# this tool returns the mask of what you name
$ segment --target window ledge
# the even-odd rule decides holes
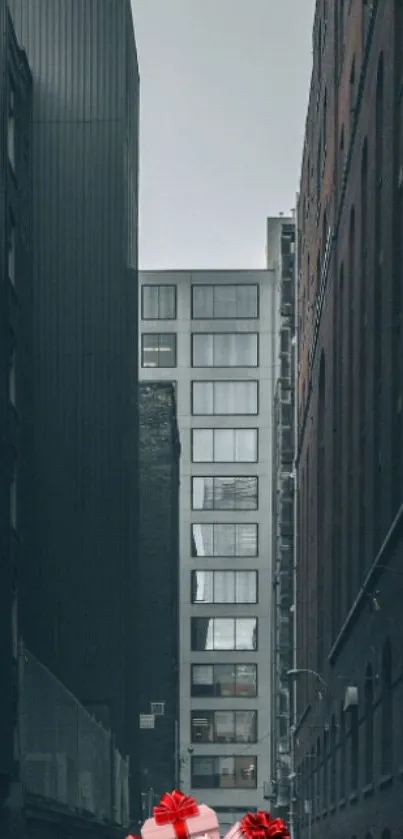
[[[357,791],[353,791],[349,796],[349,801],[352,805],[353,804],[357,803],[359,797]]]
[[[330,805],[329,811],[332,815],[336,810],[336,804],[334,803]]]
[[[345,797],[344,797],[339,800],[338,807],[340,809],[344,808],[346,805],[346,801]]]
[[[379,781],[379,787],[381,790],[386,788],[392,785],[393,783],[393,775],[390,773],[385,773],[387,774],[382,775]]]
[[[374,794],[374,786],[373,782],[369,782],[371,783],[366,784],[363,789],[362,792],[364,798],[367,798]]]

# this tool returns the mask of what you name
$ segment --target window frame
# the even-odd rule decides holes
[[[191,321],[216,320],[259,320],[260,316],[260,287],[259,283],[219,283],[215,284],[209,283],[196,283],[191,286]],[[250,287],[256,289],[256,316],[251,316],[241,315],[220,317],[214,314],[214,292],[216,289],[229,288],[248,288]],[[206,316],[196,317],[194,314],[194,289],[201,289],[199,288],[212,289],[213,291],[213,312],[211,316]]]
[[[140,353],[141,369],[149,370],[166,369],[164,370],[177,369],[177,332],[141,332],[141,344]],[[155,337],[158,342],[157,351],[159,361],[160,351],[160,339],[165,337],[173,338],[174,352],[174,365],[163,365],[159,364],[155,366],[144,365],[144,338]]]
[[[209,416],[235,417],[240,416],[259,416],[260,410],[260,379],[222,379],[212,380],[196,379],[191,381],[191,415],[196,417]],[[228,383],[241,384],[246,384],[246,383],[255,385],[256,399],[256,411],[248,413],[241,411],[234,413],[217,413],[215,410],[215,385],[228,384]],[[213,385],[213,409],[212,413],[195,413],[194,406],[194,393],[195,385],[199,385],[197,384]]]
[[[249,512],[247,511],[255,512],[259,510],[259,477],[256,475],[191,475],[191,507],[192,511],[201,512]],[[223,507],[217,505],[215,498],[215,481],[225,480],[241,481],[254,481],[254,495],[250,497],[256,498],[256,506],[235,506],[231,507],[227,506]],[[194,482],[207,479],[212,481],[212,499],[213,505],[210,507],[195,507],[194,494]],[[236,485],[235,487],[234,499],[236,494]]]
[[[190,687],[192,699],[231,699],[252,700],[258,698],[258,664],[255,662],[216,662],[206,663],[192,662],[190,668]],[[213,676],[212,683],[212,691],[211,696],[204,696],[193,694],[193,688],[195,684],[193,677],[193,668],[211,667]],[[215,692],[215,685],[219,683],[216,681],[215,672],[216,667],[234,667],[235,676],[233,684],[234,688],[234,692],[229,695],[225,695]],[[236,692],[236,688],[239,683],[239,675],[237,671],[244,667],[253,668],[255,677],[255,694],[242,695]]]
[[[191,615],[191,652],[197,653],[202,652],[218,652],[222,653],[229,652],[257,653],[259,650],[259,618],[254,615],[239,616],[227,615],[214,615],[214,617],[199,615]],[[194,621],[199,621],[204,620],[213,621],[213,643],[214,641],[214,622],[222,620],[233,621],[234,625],[234,642],[235,646],[231,648],[213,647],[207,650],[202,650],[194,649],[193,644],[193,627]],[[256,645],[254,648],[240,648],[236,646],[237,640],[237,632],[236,627],[238,621],[255,621]]]
[[[211,569],[192,569],[190,573],[190,600],[191,604],[196,606],[213,605],[258,605],[259,601],[259,573],[257,569]],[[234,574],[234,593],[236,593],[236,575],[240,573],[255,574],[255,600],[239,600],[235,599],[231,601],[216,600],[214,592],[214,575],[218,573]],[[194,583],[195,575],[199,573],[209,573],[213,574],[213,600],[209,601],[205,600],[201,601],[193,598]]]
[[[198,428],[191,428],[191,463],[204,464],[210,463],[219,464],[251,464],[259,462],[259,428],[255,427],[247,428],[234,427],[228,428]],[[234,446],[236,439],[236,432],[255,432],[256,454],[256,458],[253,460],[215,460],[215,450],[216,446],[215,435],[216,431],[226,431],[234,433]],[[194,438],[195,432],[199,432],[202,431],[212,431],[212,443],[213,459],[209,460],[194,460]]]
[[[258,709],[254,708],[244,708],[240,709],[226,708],[219,708],[197,709],[191,708],[190,721],[190,743],[197,745],[224,745],[224,743],[238,745],[255,745],[258,741]],[[213,739],[206,741],[201,740],[194,737],[194,717],[197,713],[198,715],[207,714],[212,714],[212,719]],[[254,714],[254,739],[248,740],[236,739],[236,733],[237,727],[236,718],[237,714],[245,714],[247,713]],[[234,735],[233,739],[227,740],[217,739],[216,732],[217,727],[215,714],[230,713],[233,715],[233,727]]]
[[[255,331],[210,332],[198,331],[193,331],[191,334],[191,368],[200,370],[205,369],[209,370],[226,369],[258,369],[260,365],[260,337],[259,332]],[[215,337],[228,336],[235,337],[248,335],[256,337],[256,363],[250,364],[233,364],[227,363],[215,364]],[[194,358],[195,354],[194,349],[194,339],[200,336],[208,338],[213,337],[213,364],[195,364]]]
[[[196,755],[191,756],[191,764],[190,768],[191,782],[192,789],[205,789],[234,790],[238,789],[247,790],[257,789],[258,769],[258,756],[246,754],[232,755]],[[234,762],[234,774],[232,777],[236,778],[239,771],[236,767],[238,759],[253,761],[254,767],[254,785],[230,786],[214,785],[215,778],[231,777],[214,771],[210,776],[195,776],[194,767],[196,760],[209,760],[214,761],[214,764],[219,766],[218,761],[232,759]],[[208,777],[212,779],[213,783],[205,787],[194,783],[195,777]]]
[[[253,554],[241,554],[237,553],[228,555],[218,554],[214,554],[210,555],[204,554],[204,558],[243,559],[256,559],[259,555],[259,524],[256,522],[208,522],[205,521],[201,522],[191,522],[190,528],[191,530],[190,537],[191,558],[200,559],[200,555],[193,556],[192,551],[193,529],[194,526],[208,526],[213,528],[213,550],[214,548],[214,529],[222,524],[227,526],[229,525],[234,528],[236,534],[236,528],[245,525],[254,527],[256,535],[256,552]]]
[[[146,322],[155,321],[173,321],[177,320],[177,285],[168,283],[164,284],[143,283],[141,286],[141,320]],[[174,313],[174,317],[160,317],[159,311],[160,307],[159,295],[160,289],[173,289],[173,301],[174,305],[173,309]],[[149,288],[158,290],[158,313],[157,317],[146,317],[144,311],[144,291]]]

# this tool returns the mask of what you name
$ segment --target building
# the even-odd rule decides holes
[[[22,554],[29,550],[29,513],[27,509],[27,491],[29,487],[30,397],[31,319],[31,153],[30,130],[31,102],[31,76],[25,54],[18,45],[6,2],[0,2],[0,55],[1,69],[0,106],[2,116],[0,128],[0,247],[1,251],[0,284],[0,576],[0,676],[2,703],[0,718],[0,828],[6,833],[3,805],[9,797],[12,784],[18,781],[18,709],[17,705],[18,663],[18,569]]]
[[[34,390],[33,415],[34,492],[32,496],[34,559],[21,569],[22,629],[26,645],[115,736],[120,752],[133,755],[137,733],[135,699],[136,626],[133,622],[132,603],[137,577],[137,321],[137,270],[138,70],[130,0],[11,0],[10,6],[19,40],[27,54],[33,77],[32,153],[33,159],[33,293]]]
[[[164,792],[177,786],[177,741],[179,714],[179,633],[178,614],[179,592],[179,467],[180,447],[174,388],[170,382],[156,382],[140,384],[139,405],[140,437],[140,502],[137,621],[141,627],[140,660],[137,672],[137,691],[140,714],[140,732],[138,750],[138,759],[142,798],[142,821],[149,816],[149,808]]]
[[[248,808],[263,805],[263,785],[270,773],[270,660],[272,449],[272,414],[274,385],[276,381],[280,236],[270,239],[269,271],[181,271],[141,272],[140,378],[151,381],[167,380],[175,382],[181,447],[180,520],[180,689],[179,774],[181,788],[207,800],[217,810],[223,832]]]
[[[273,443],[273,636],[272,662],[273,670],[271,711],[272,715],[271,772],[267,796],[272,802],[272,812],[287,820],[289,815],[289,779],[291,768],[290,737],[290,722],[293,717],[292,697],[288,673],[294,666],[294,506],[295,414],[295,268],[295,222],[283,224],[281,232],[281,248],[279,376],[276,385],[274,404]]]
[[[298,553],[297,606],[297,665],[312,672],[296,676],[298,702],[295,737],[297,791],[300,811],[298,828],[301,836],[337,835],[388,839],[400,835],[403,809],[400,785],[403,729],[400,720],[403,697],[401,598],[403,580],[402,509],[403,420],[402,411],[402,349],[403,101],[401,96],[403,73],[403,5],[399,2],[353,2],[317,3],[313,34],[314,62],[306,127],[298,213],[299,303]]]

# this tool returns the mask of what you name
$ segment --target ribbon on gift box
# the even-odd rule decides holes
[[[290,839],[288,828],[282,819],[278,818],[272,818],[271,814],[267,812],[258,810],[256,813],[248,812],[240,821],[240,830],[247,839],[274,839],[278,836],[278,839]]]
[[[199,809],[194,797],[184,795],[180,790],[175,790],[171,793],[167,793],[163,794],[158,805],[154,806],[153,810],[153,814],[155,821],[158,826],[172,823],[177,839],[188,839],[188,832],[186,822],[187,819],[199,814]]]

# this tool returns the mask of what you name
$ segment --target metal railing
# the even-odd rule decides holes
[[[101,726],[94,718],[47,668],[43,665],[22,645],[19,652],[20,684],[19,708],[20,714],[20,744],[22,779],[27,792],[55,802],[75,811],[91,814],[101,821],[107,820],[126,827],[129,821],[128,779],[129,775],[128,758],[123,758],[114,747],[112,734]]]

